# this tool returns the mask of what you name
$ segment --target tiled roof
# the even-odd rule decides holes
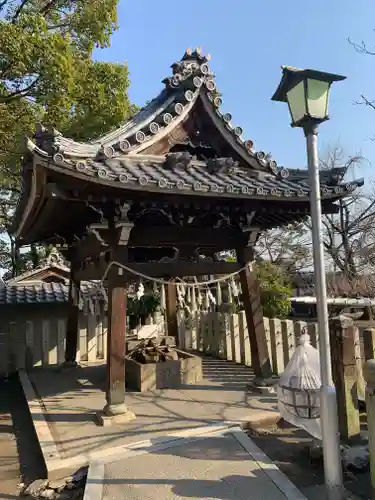
[[[89,143],[80,143],[65,137],[56,130],[49,130],[41,126],[35,136],[35,142],[28,141],[28,148],[43,157],[52,158],[57,163],[63,163],[71,157],[84,163],[86,159],[108,159],[121,155],[140,153],[156,140],[166,135],[177,125],[182,122],[192,109],[199,98],[207,112],[220,130],[225,135],[239,155],[254,168],[277,173],[280,169],[268,153],[253,150],[253,141],[242,137],[243,129],[233,124],[231,112],[221,111],[222,100],[215,81],[215,77],[208,64],[211,56],[202,54],[199,48],[193,50],[187,49],[181,60],[172,64],[172,75],[163,79],[164,88],[158,96],[152,100],[133,117],[115,130]]]
[[[59,283],[42,283],[38,285],[19,286],[6,286],[0,289],[0,305],[40,304],[50,304],[63,303],[68,301],[68,296],[69,286]],[[81,291],[83,295],[87,294],[93,290],[94,285],[87,283],[81,283]]]
[[[210,56],[203,55],[198,47],[196,50],[187,49],[181,60],[172,64],[172,74],[163,79],[164,87],[156,98],[152,100],[134,116],[114,130],[91,142],[83,143],[64,137],[57,130],[47,129],[40,124],[34,139],[27,142],[29,150],[41,157],[52,159],[57,165],[64,165],[71,160],[78,162],[82,170],[87,161],[94,160],[104,161],[122,156],[141,154],[151,145],[171,133],[174,128],[184,122],[195,106],[197,102],[201,103],[206,114],[210,116],[220,135],[224,136],[247,166],[272,173],[276,175],[284,168],[278,166],[272,155],[263,151],[255,151],[252,139],[244,139],[242,128],[233,124],[231,113],[221,110],[222,102],[213,73],[209,65]]]
[[[289,170],[278,166],[268,153],[254,151],[252,141],[242,139],[242,128],[231,124],[231,114],[220,112],[221,101],[212,72],[208,65],[209,58],[196,49],[186,51],[182,59],[172,65],[172,75],[163,80],[165,87],[159,95],[127,122],[117,129],[90,143],[78,143],[62,136],[59,132],[41,127],[36,134],[35,143],[28,141],[29,149],[51,168],[81,178],[124,189],[167,193],[174,189],[179,194],[220,194],[227,197],[296,197],[301,198],[309,196],[307,170]],[[225,137],[239,163],[231,158],[218,158],[201,162],[188,153],[173,153],[166,156],[155,156],[143,153],[150,145],[160,140],[186,119],[198,99],[221,136]],[[336,168],[335,172],[322,172],[322,198],[341,198],[363,184],[362,179],[341,185],[343,173]]]
[[[70,271],[69,267],[63,265],[57,264],[46,264],[38,268],[26,271],[25,273],[14,278],[7,280],[6,285],[15,285],[25,280],[32,281],[33,275],[37,276],[34,280],[41,281],[38,277],[43,271],[61,271],[67,273],[71,272]],[[68,282],[68,279],[61,276],[61,278]]]
[[[230,159],[220,158],[206,162],[196,160],[185,153],[173,153],[164,157],[141,155],[137,155],[101,161],[89,160],[85,162],[71,160],[65,163],[66,167],[88,177],[97,178],[109,184],[116,184],[130,190],[147,190],[155,192],[167,192],[176,191],[180,194],[219,194],[230,197],[234,196],[246,198],[250,195],[254,198],[273,197],[291,197],[306,198],[309,194],[308,175],[293,176],[289,179],[289,171],[283,168],[278,175],[267,172],[257,171],[239,166],[237,162]],[[341,184],[332,184],[327,176],[327,183],[322,182],[321,189],[323,198],[340,198],[346,193],[350,193],[364,182],[359,180]]]

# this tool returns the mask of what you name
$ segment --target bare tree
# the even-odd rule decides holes
[[[323,215],[322,221],[324,229],[323,238],[323,243],[326,254],[327,272],[330,293],[334,295],[354,296],[375,295],[375,280],[371,277],[375,269],[375,190],[371,189],[367,192],[357,190],[352,195],[337,202],[338,213],[334,214]],[[310,217],[302,222],[266,232],[260,238],[257,245],[257,252],[260,257],[285,268],[291,273],[302,275],[307,271],[312,269],[312,257],[311,226]],[[328,148],[321,156],[321,171],[330,171],[344,182],[353,171],[366,160],[360,155],[346,156],[341,146],[337,145]]]
[[[375,197],[373,191],[367,192],[357,190],[349,197],[337,201],[338,210],[337,214],[323,216],[322,221],[325,229],[323,238],[323,242],[326,253],[330,260],[334,271],[338,271],[349,284],[353,284],[357,278],[372,271],[375,260],[375,232],[373,228],[375,223]],[[360,154],[346,157],[341,146],[337,145],[328,149],[321,159],[321,170],[328,170],[335,169],[342,177],[343,182],[354,167],[360,167],[365,160]]]
[[[355,50],[357,52],[361,54],[366,55],[375,56],[375,46],[371,48],[370,48],[366,42],[362,40],[360,43],[355,42],[349,38],[348,37],[348,41],[352,46]],[[359,100],[355,102],[356,104],[363,105],[367,106],[375,110],[375,100],[374,100],[363,94],[361,94]]]
[[[311,247],[311,240],[310,235],[305,223],[295,223],[287,226],[267,231],[263,233],[258,240],[256,248],[256,253],[259,258],[270,261],[274,265],[284,267],[285,271],[289,273],[301,272],[309,269],[312,264]]]

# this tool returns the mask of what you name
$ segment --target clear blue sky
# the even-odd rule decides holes
[[[375,46],[375,4],[369,0],[316,0],[312,2],[289,0],[282,2],[275,0],[191,0],[184,2],[176,0],[120,0],[119,11],[120,29],[113,35],[111,48],[95,52],[96,58],[116,62],[128,61],[131,79],[130,98],[140,106],[158,94],[162,87],[161,79],[169,74],[171,63],[180,59],[187,47],[200,46],[212,55],[211,66],[216,75],[218,86],[223,95],[223,109],[232,113],[234,123],[243,126],[245,136],[253,139],[256,149],[271,152],[278,164],[293,167],[305,167],[305,148],[302,131],[290,129],[287,106],[270,100],[280,78],[282,64],[318,69],[347,75],[347,80],[336,84],[332,89],[330,110],[331,120],[320,127],[320,148],[324,149],[329,143],[340,141],[348,155],[360,152],[372,163],[357,172],[357,176],[375,177],[375,142],[370,139],[375,136],[375,110],[353,104],[362,94],[375,99],[375,56],[359,55],[348,42],[348,37],[359,42],[364,39],[370,47]]]

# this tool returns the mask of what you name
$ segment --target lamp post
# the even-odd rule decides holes
[[[322,235],[322,219],[318,153],[317,146],[317,130],[320,123],[329,119],[328,114],[329,93],[331,84],[336,81],[345,80],[344,76],[336,75],[308,69],[299,69],[287,66],[282,66],[282,78],[272,100],[288,103],[292,121],[292,126],[303,128],[306,137],[310,188],[313,254],[318,321],[321,380],[320,398],[325,482],[329,500],[338,500],[343,498],[343,484],[342,477],[336,393],[332,378],[326,284]]]

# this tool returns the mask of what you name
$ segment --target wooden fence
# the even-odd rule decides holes
[[[44,367],[56,365],[64,361],[66,334],[66,318],[57,318],[51,317],[46,319],[22,320],[9,322],[8,331],[0,332],[0,375],[10,373],[18,369],[29,369],[35,367]],[[107,316],[99,317],[92,314],[81,314],[79,320],[77,352],[77,361],[86,361],[91,362],[106,358]]]
[[[7,331],[0,332],[0,375],[22,368],[44,367],[56,365],[64,361],[66,326],[66,317],[51,317],[46,319],[22,320],[10,322]],[[251,351],[245,313],[234,314],[211,312],[207,313],[198,313],[187,319],[179,316],[179,341],[181,348],[194,350],[220,358],[251,366]],[[317,347],[318,337],[317,324],[300,321],[282,320],[264,318],[266,336],[274,374],[282,373],[294,351],[300,336],[305,327],[310,336],[312,345]],[[93,362],[106,359],[107,339],[107,317],[81,313],[79,320],[77,361]],[[357,352],[356,357],[361,358],[361,334],[359,330],[356,345]]]
[[[179,326],[180,344],[182,348],[196,350],[211,356],[251,366],[251,352],[245,312],[237,314],[231,314],[211,312],[204,314],[200,313],[186,320],[180,317]],[[312,322],[272,319],[264,318],[264,323],[268,349],[271,359],[272,371],[279,376],[284,370],[294,352],[301,334],[305,331],[309,334],[312,346],[317,347],[319,339],[317,323]],[[363,359],[363,346],[362,333],[363,327],[356,329],[355,356],[357,360]]]
[[[66,338],[66,317],[62,317],[61,314],[56,316],[49,314],[47,318],[43,317],[31,317],[8,322],[6,327],[4,322],[0,334],[0,375],[11,373],[19,369],[29,369],[39,367],[45,367],[57,365],[64,362]],[[99,315],[80,313],[79,320],[77,350],[76,361],[96,362],[107,358],[107,341],[108,319],[106,314]]]

